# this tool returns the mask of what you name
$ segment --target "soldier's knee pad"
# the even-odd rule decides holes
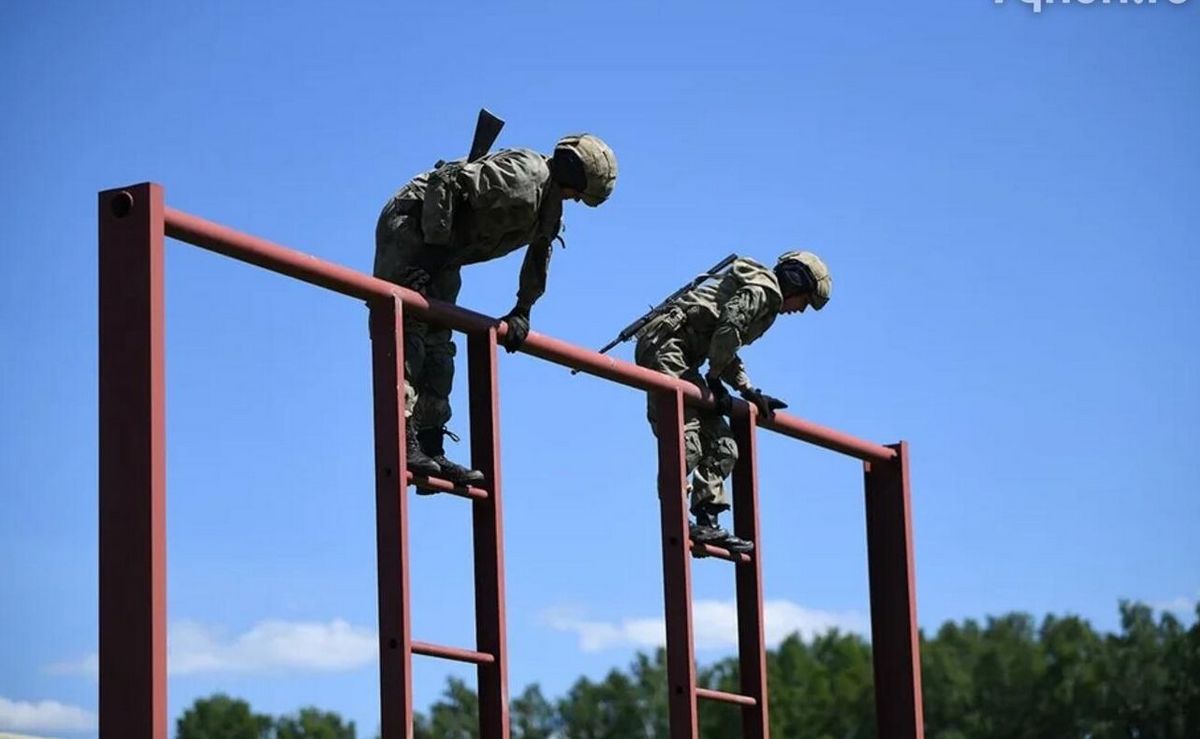
[[[414,413],[417,400],[417,392],[411,382],[405,382],[404,385],[405,392],[404,396],[405,408],[405,418],[411,418]]]

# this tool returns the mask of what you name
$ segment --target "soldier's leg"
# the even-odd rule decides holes
[[[698,436],[701,449],[699,462],[693,475],[693,508],[705,506],[718,512],[730,509],[724,482],[732,472],[738,457],[738,449],[730,428],[724,417],[713,414],[706,414],[701,417]]]
[[[706,447],[704,441],[704,430],[708,415],[692,406],[684,406],[684,435],[686,458],[686,471],[690,478],[690,507],[693,512],[697,509],[696,502],[709,496],[707,482],[696,476],[705,464]],[[706,386],[698,371],[690,369],[681,375],[680,379],[687,381],[703,390]]]
[[[397,212],[396,201],[389,201],[377,224],[374,276],[420,292],[425,292],[428,280],[422,278],[423,271],[414,268],[424,243],[412,217]],[[441,475],[441,467],[420,449],[412,420],[419,397],[419,390],[413,379],[422,374],[426,358],[425,341],[428,326],[423,322],[405,316],[404,324],[405,350],[405,414],[408,421],[406,437],[408,469],[417,475]]]
[[[413,414],[413,425],[419,432],[434,428],[440,429],[452,416],[449,397],[453,386],[455,346],[451,329],[436,325],[428,325],[420,332],[422,361],[419,367],[414,364],[412,377],[416,390],[417,399]],[[432,275],[425,291],[427,297],[451,303],[455,303],[461,284],[461,274],[457,268],[443,270]]]
[[[641,366],[675,377],[679,377],[703,388],[703,380],[696,371],[689,368],[685,350],[685,336],[667,334],[649,336],[639,340],[635,354],[635,361]],[[701,436],[702,416],[694,407],[685,406],[683,432],[686,472],[692,479],[692,499],[693,503],[699,498],[712,498],[706,480],[697,478],[693,473],[703,464],[704,448]],[[703,507],[697,509],[694,504],[690,507],[697,520],[690,528],[689,534],[694,541],[721,543],[730,535],[715,525],[715,515],[710,522]],[[648,396],[647,416],[652,429],[657,437],[657,422],[654,399]],[[697,491],[698,480],[704,488]]]
[[[457,484],[478,484],[484,481],[483,473],[465,467],[448,459],[445,454],[444,438],[451,433],[445,428],[452,415],[450,397],[453,385],[456,349],[451,330],[432,324],[424,336],[424,364],[420,374],[413,376],[418,395],[412,418],[422,450],[441,466],[444,477]],[[451,303],[455,302],[461,286],[461,275],[458,268],[444,269],[433,275],[427,293],[429,297]]]
[[[647,335],[639,339],[635,349],[635,362],[640,366],[674,377],[681,377],[689,372],[684,350],[684,342],[683,337],[667,333]],[[689,476],[698,462],[701,448],[698,435],[699,425],[694,409],[685,406],[684,413],[685,417],[684,430],[686,463]],[[656,404],[651,394],[647,395],[647,418],[655,435],[657,436]]]
[[[720,527],[718,519],[720,513],[730,509],[724,482],[732,473],[738,458],[738,447],[728,424],[723,416],[702,413],[700,417],[700,437],[701,450],[700,459],[692,479],[693,492],[692,509],[699,525],[712,530],[714,543],[736,552],[745,552],[753,549],[753,544],[734,535]]]
[[[420,434],[435,428],[439,430],[449,421],[452,414],[450,395],[453,384],[455,347],[451,330],[432,327],[425,336],[423,346],[424,360],[418,372],[414,372],[412,378],[416,393],[416,400],[412,416],[413,425]]]

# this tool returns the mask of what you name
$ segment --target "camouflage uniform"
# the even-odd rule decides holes
[[[719,281],[706,283],[684,294],[671,309],[650,323],[638,341],[635,353],[636,364],[691,382],[702,389],[708,389],[699,371],[704,362],[728,384],[741,391],[753,387],[737,351],[757,339],[771,326],[781,309],[783,298],[779,282],[772,270],[751,259],[739,257]],[[723,483],[732,471],[738,456],[737,444],[724,417],[688,406],[684,410],[684,433],[687,469],[692,476],[692,511],[705,504],[729,508]],[[657,434],[653,401],[648,404],[648,419]]]
[[[547,157],[527,149],[501,150],[474,162],[453,161],[413,178],[386,203],[376,229],[375,276],[418,291],[430,298],[455,303],[461,284],[460,267],[504,256],[529,244],[520,273],[517,305],[528,309],[544,293],[553,241],[561,228],[562,192],[551,176]],[[451,417],[450,396],[453,381],[455,348],[450,329],[405,318],[406,416],[412,417],[415,429],[441,428]]]

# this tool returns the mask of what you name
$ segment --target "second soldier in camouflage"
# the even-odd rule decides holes
[[[723,414],[728,412],[730,397],[725,385],[730,385],[767,417],[786,404],[754,388],[737,351],[758,339],[770,328],[779,314],[802,311],[810,305],[818,311],[829,301],[832,280],[826,265],[812,252],[794,251],[783,254],[773,270],[747,257],[735,260],[719,281],[703,284],[679,297],[671,307],[648,324],[640,336],[634,353],[637,364],[690,382],[713,393],[719,411],[701,411],[691,406],[685,407],[684,434],[687,471],[691,478],[690,508],[697,521],[691,527],[692,540],[721,545],[733,551],[749,551],[754,543],[739,539],[718,525],[718,513],[730,509],[723,482],[731,473],[738,457],[737,445]],[[653,402],[648,405],[649,423],[657,431]],[[707,361],[708,367],[704,375],[699,371]]]

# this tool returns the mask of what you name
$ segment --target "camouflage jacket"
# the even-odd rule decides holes
[[[500,150],[475,162],[453,161],[417,176],[396,194],[396,199],[421,200],[420,223],[424,241],[428,249],[444,250],[440,262],[447,266],[460,266],[499,258],[523,246],[530,245],[521,267],[517,300],[519,306],[529,308],[545,291],[553,240],[561,229],[562,201],[559,187],[550,176],[549,160],[539,153],[526,149]]]
[[[737,352],[763,335],[773,324],[782,306],[783,298],[779,283],[773,271],[752,259],[742,257],[735,260],[719,282],[707,282],[686,293],[676,301],[675,319],[678,323],[678,330],[685,333],[689,364],[697,368],[707,359],[710,373],[719,374],[724,381],[740,390],[753,387]]]

